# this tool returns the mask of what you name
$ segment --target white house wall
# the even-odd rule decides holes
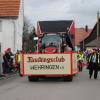
[[[21,4],[19,12],[19,16],[16,22],[16,34],[17,32],[16,37],[16,50],[22,50],[22,41],[23,27],[23,4],[22,0],[21,0]]]
[[[0,37],[1,47],[1,51],[4,52],[4,49],[9,48],[11,48],[13,52],[16,52],[18,50],[22,50],[22,41],[23,27],[23,11],[22,0],[21,0],[21,4],[18,18],[14,19],[6,19],[8,18],[5,19],[0,19],[1,20],[2,20],[2,32],[0,32]]]
[[[13,43],[14,39],[13,37],[14,33],[13,35],[14,31],[14,29],[13,20],[9,19],[2,19],[2,26],[1,39],[1,50],[3,53],[4,49],[8,48],[12,48],[10,49],[14,50],[14,43],[13,45],[14,41]]]

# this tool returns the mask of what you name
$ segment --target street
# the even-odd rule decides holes
[[[41,80],[38,82],[28,82],[27,77],[20,77],[18,76],[3,80],[0,80],[0,100],[99,100],[100,98],[100,75],[98,75],[98,79],[97,80],[91,79],[88,78],[88,70],[84,69],[82,73],[81,71],[78,75],[77,74],[74,78],[73,82],[63,82],[62,78],[61,80],[51,79]]]

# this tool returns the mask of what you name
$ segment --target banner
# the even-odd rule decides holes
[[[64,74],[62,75],[67,74],[71,74],[71,54],[69,53],[67,54],[23,54],[22,59],[23,71],[24,75],[59,75],[57,74],[61,75]]]

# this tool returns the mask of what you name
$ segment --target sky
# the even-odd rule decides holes
[[[41,21],[54,20],[74,20],[76,28],[77,27],[85,27],[87,24],[89,27],[90,28],[94,27],[95,24],[97,19],[97,11],[100,11],[100,0],[24,0],[24,13],[25,15],[35,27],[37,22],[37,21]]]

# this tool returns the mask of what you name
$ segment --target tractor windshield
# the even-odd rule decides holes
[[[42,39],[42,44],[46,46],[49,46],[51,44],[55,46],[58,46],[61,42],[61,36],[60,38],[59,34],[45,34],[43,38]]]

